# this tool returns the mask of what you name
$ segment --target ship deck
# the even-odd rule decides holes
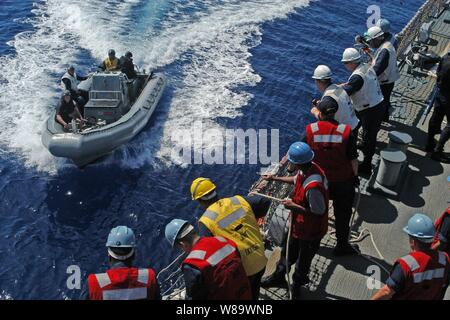
[[[398,131],[408,133],[413,139],[407,153],[408,169],[403,175],[403,181],[401,191],[397,197],[381,193],[373,188],[373,179],[362,179],[360,202],[352,228],[356,233],[365,229],[370,231],[373,239],[368,235],[358,242],[359,248],[365,256],[335,257],[331,254],[336,241],[329,235],[333,228],[333,218],[331,212],[330,231],[323,240],[320,249],[313,262],[310,275],[311,281],[310,285],[302,289],[302,298],[306,300],[311,299],[349,299],[353,300],[368,299],[376,292],[376,288],[370,288],[367,284],[371,268],[377,262],[389,270],[397,258],[409,253],[409,244],[407,235],[403,233],[402,229],[412,215],[417,212],[422,212],[436,220],[449,204],[449,183],[446,178],[450,175],[450,165],[439,163],[430,159],[424,151],[430,114],[423,125],[425,111],[436,80],[428,74],[407,73],[408,66],[405,62],[401,67],[401,78],[396,84],[392,99],[393,110],[389,123],[384,123],[378,137],[377,154],[387,147],[389,131]],[[450,11],[446,10],[435,20],[428,48],[441,56],[450,50]],[[261,299],[288,299],[287,292],[283,289],[261,289]],[[276,253],[267,266],[266,274],[273,272],[276,259]],[[382,283],[388,278],[388,272],[381,270],[380,279]],[[379,163],[379,156],[375,156],[374,163]],[[374,242],[378,248],[382,256],[377,253]],[[446,147],[447,153],[450,148],[450,142]],[[446,298],[450,297],[449,289]]]

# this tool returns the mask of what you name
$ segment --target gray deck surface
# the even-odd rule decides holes
[[[407,154],[409,165],[404,186],[399,199],[391,199],[368,190],[368,180],[362,180],[361,200],[352,230],[357,231],[367,228],[372,234],[375,242],[384,257],[385,262],[378,255],[369,237],[364,238],[358,245],[363,254],[382,264],[389,270],[396,259],[409,253],[408,237],[401,231],[413,213],[422,212],[435,219],[446,209],[450,200],[447,178],[450,174],[450,165],[442,164],[431,160],[423,150],[426,143],[429,115],[424,125],[422,125],[422,118],[435,82],[434,78],[427,76],[418,77],[407,74],[407,64],[401,68],[401,79],[397,82],[392,99],[393,110],[389,124],[384,123],[378,138],[377,154],[388,145],[388,132],[396,130],[410,134],[414,138]],[[312,283],[302,291],[302,298],[307,299],[369,299],[377,290],[370,290],[367,285],[368,275],[367,268],[375,264],[360,256],[336,258],[331,255],[335,242],[328,234],[323,241],[318,254],[314,259],[310,276]],[[445,11],[434,24],[430,49],[441,56],[450,49],[450,24],[443,21],[450,18],[450,11]],[[261,289],[261,299],[287,299],[286,290],[273,288],[268,290]],[[384,282],[388,276],[387,272],[381,271],[381,281]],[[333,218],[331,218],[330,231],[333,231]],[[450,142],[446,147],[446,152],[450,151]],[[378,155],[374,160],[374,164],[379,161]],[[274,268],[268,266],[268,272]],[[449,291],[446,298],[450,297]]]

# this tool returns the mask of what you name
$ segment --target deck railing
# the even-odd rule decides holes
[[[441,12],[444,8],[446,0],[427,0],[418,11],[414,17],[410,21],[401,32],[397,34],[397,37],[399,42],[398,55],[400,61],[404,58],[408,48],[412,42],[416,39],[420,31],[420,27],[425,23],[429,22],[433,16],[435,16]]]

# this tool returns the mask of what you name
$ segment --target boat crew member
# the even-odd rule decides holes
[[[172,247],[178,247],[188,254],[181,266],[186,287],[186,300],[251,300],[252,296],[250,284],[242,263],[237,246],[234,242],[221,236],[211,237],[200,237],[194,227],[184,220],[174,219],[165,227],[165,235]]]
[[[450,255],[450,243],[449,245],[450,239],[450,206],[441,216],[437,221],[436,219],[435,226],[436,232],[433,243],[433,249],[438,250],[444,251]]]
[[[426,152],[432,152],[432,158],[435,160],[450,163],[450,158],[444,154],[443,150],[446,143],[450,138],[450,52],[442,58],[437,70],[437,80],[438,94],[436,99],[432,116],[429,121],[428,136],[428,142],[426,148]],[[440,136],[439,142],[436,144],[434,137],[441,131],[441,128],[444,117],[446,117],[447,123]]]
[[[349,96],[355,109],[356,113],[359,118],[362,129],[362,139],[361,148],[364,155],[364,159],[358,170],[360,174],[369,175],[372,173],[372,158],[375,153],[377,136],[380,129],[385,113],[386,107],[377,76],[373,68],[368,64],[361,62],[361,56],[358,50],[354,48],[349,48],[344,51],[342,61],[345,65],[346,69],[353,73],[347,83],[342,86]]]
[[[70,90],[66,90],[63,94],[57,107],[56,114],[56,121],[63,126],[64,130],[69,130],[70,126],[70,122],[74,119],[84,120],[79,110],[76,102],[72,98]]]
[[[101,70],[106,71],[119,71],[120,69],[120,63],[119,59],[116,58],[115,54],[115,50],[111,49],[108,52],[108,56],[99,67]]]
[[[77,74],[74,67],[70,66],[67,71],[63,76],[61,80],[61,85],[64,90],[68,90],[71,92],[72,98],[76,101],[81,113],[83,114],[83,108],[87,101],[89,97],[89,93],[84,90],[78,89],[78,81],[84,81],[88,79],[87,77],[84,77]]]
[[[431,246],[435,235],[435,230],[432,220],[424,214],[415,214],[409,221],[404,230],[409,236],[409,240],[412,252],[396,261],[385,286],[378,291],[372,298],[372,300],[442,300],[450,281],[449,273],[450,269],[450,259],[447,253],[440,251],[432,250]]]
[[[206,209],[199,221],[199,234],[202,236],[221,236],[229,239],[235,242],[239,250],[243,265],[250,282],[253,300],[257,300],[259,296],[261,278],[264,274],[267,261],[264,251],[264,244],[257,220],[265,216],[271,204],[271,201],[258,196],[249,196],[245,197],[237,195],[229,198],[220,198],[216,190],[216,186],[210,179],[204,178],[197,178],[192,183],[190,189],[192,200],[198,201],[202,207]]]
[[[333,202],[337,243],[334,253],[337,256],[357,253],[353,247],[349,244],[350,221],[352,213],[352,208],[355,195],[355,184],[359,185],[358,172],[358,154],[356,144],[357,137],[353,135],[351,126],[347,124],[339,123],[335,120],[335,115],[342,106],[348,106],[348,97],[344,90],[340,88],[347,99],[341,99],[333,93],[324,93],[335,96],[329,100],[322,99],[317,108],[319,121],[308,125],[306,128],[306,142],[314,152],[315,156],[314,161],[322,168],[329,183],[329,194],[330,198]],[[326,90],[327,82],[316,78],[316,84],[322,92]]]
[[[379,19],[377,22],[376,26],[380,27],[384,33],[384,37],[386,41],[389,41],[394,47],[396,51],[398,48],[398,43],[397,39],[395,35],[391,33],[391,25],[388,19]]]
[[[317,119],[320,112],[318,109],[318,104],[324,103],[323,104],[335,106],[337,111],[334,115],[334,118],[338,123],[350,125],[352,130],[357,130],[359,124],[359,120],[357,117],[350,99],[347,93],[340,87],[332,83],[332,71],[328,66],[320,65],[314,71],[313,79],[315,79],[316,85],[319,90],[323,95],[320,101],[314,101],[311,112]]]
[[[154,270],[150,268],[137,268],[132,266],[135,255],[136,241],[134,233],[131,229],[125,226],[119,226],[112,229],[108,237],[106,245],[108,249],[108,258],[111,268],[104,273],[92,274],[88,276],[88,295],[86,298],[90,300],[161,300],[159,287]]]
[[[119,61],[121,67],[121,71],[127,75],[128,79],[132,79],[136,78],[137,75],[135,70],[131,51],[127,51],[124,56],[121,57]]]
[[[376,26],[371,28],[367,31],[369,44],[372,48],[376,49],[375,56],[372,62],[372,65],[378,77],[380,84],[382,93],[384,98],[384,103],[388,106],[384,118],[385,122],[389,120],[389,112],[391,109],[391,95],[395,85],[395,83],[400,77],[400,75],[397,64],[397,54],[395,49],[391,42],[385,39],[384,31],[379,27]]]
[[[285,276],[287,268],[286,263],[286,257],[288,254],[289,267],[295,262],[295,271],[293,276],[292,299],[300,299],[300,287],[307,284],[311,281],[308,276],[312,261],[320,246],[321,239],[326,235],[328,228],[328,184],[324,172],[317,164],[313,162],[314,157],[314,153],[310,147],[305,143],[301,142],[296,142],[290,146],[288,153],[288,171],[291,173],[298,172],[296,176],[285,177],[265,176],[263,178],[269,181],[277,181],[294,184],[293,198],[283,201],[285,208],[291,210],[291,218],[293,222],[291,225],[291,235],[289,243],[289,252],[287,252],[287,237],[283,246],[281,257],[274,274],[263,280],[262,287],[286,286]]]
[[[125,226],[119,226],[112,229],[108,236],[106,246],[108,249],[108,258],[111,268],[104,273],[90,274],[88,277],[88,293],[85,298],[91,300],[161,300],[159,287],[154,269],[148,268],[139,268],[133,267],[133,262],[136,252],[136,240],[133,230]]]

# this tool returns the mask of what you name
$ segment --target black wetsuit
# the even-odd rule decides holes
[[[137,76],[134,68],[134,64],[132,58],[129,58],[125,56],[120,57],[120,61],[121,71],[127,75],[128,79],[133,79]]]
[[[58,106],[57,105],[57,110],[56,115],[60,115],[62,118],[66,123],[70,123],[71,121],[74,117],[75,107],[76,107],[74,102],[72,98],[68,104],[64,99],[61,99],[61,100]]]

